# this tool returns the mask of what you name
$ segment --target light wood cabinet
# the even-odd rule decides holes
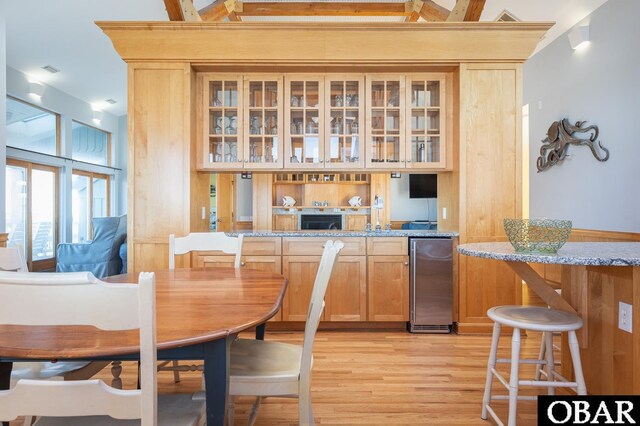
[[[244,85],[243,110],[245,142],[244,147],[244,167],[255,169],[268,168],[281,168],[283,164],[283,150],[282,146],[283,134],[283,119],[282,115],[283,95],[283,88],[282,77],[278,75],[253,75],[245,76],[243,81]]]
[[[406,168],[416,168],[423,169],[427,168],[442,169],[446,167],[446,146],[445,133],[446,125],[445,121],[446,109],[444,93],[445,89],[445,74],[439,74],[407,75],[406,86],[406,105],[405,109],[409,122],[406,127]]]
[[[324,124],[326,137],[324,144],[324,164],[326,168],[364,168],[364,150],[362,146],[364,131],[364,108],[365,100],[363,75],[328,75],[325,81],[325,96],[324,100],[325,114]]]
[[[199,158],[200,167],[207,170],[264,169],[331,169],[342,170],[371,168],[394,170],[405,168],[425,170],[440,170],[448,168],[446,136],[447,132],[445,96],[447,73],[411,74],[250,74],[245,76],[233,74],[201,73],[199,85],[202,91],[202,136],[205,142]]]
[[[308,308],[321,256],[282,256],[282,273],[288,280],[288,287],[283,302],[282,309],[283,315],[282,317],[283,321],[306,321]],[[322,313],[321,320],[325,320],[325,312]]]
[[[301,169],[322,167],[324,162],[324,109],[322,105],[324,94],[324,77],[320,75],[285,75],[285,82],[285,167]]]
[[[408,321],[409,317],[409,256],[368,256],[368,321]]]
[[[204,122],[202,126],[204,140],[206,141],[202,163],[205,168],[215,168],[219,170],[231,170],[243,167],[242,159],[243,151],[243,119],[241,115],[242,105],[240,99],[242,92],[242,79],[236,74],[204,74],[199,77],[202,81]]]
[[[298,216],[294,214],[277,214],[273,216],[273,230],[282,231],[293,231],[298,230]]]
[[[367,89],[366,93],[367,103],[366,132],[366,162],[367,168],[404,168],[405,160],[405,80],[404,76],[393,74],[367,75]]]
[[[326,304],[324,317],[326,321],[367,321],[367,287],[366,256],[340,256],[334,268],[325,299]]]
[[[365,228],[368,221],[368,215],[345,215],[346,225],[345,229],[351,231],[363,231]]]

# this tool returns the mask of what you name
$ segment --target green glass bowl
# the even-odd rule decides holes
[[[556,253],[567,241],[571,232],[572,224],[571,220],[539,219],[504,219],[504,228],[507,235],[516,252],[541,253]]]

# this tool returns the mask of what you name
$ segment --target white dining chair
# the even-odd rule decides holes
[[[243,238],[242,233],[235,237],[228,236],[223,232],[203,232],[201,233],[191,233],[184,237],[177,237],[173,234],[169,235],[169,269],[175,269],[175,256],[189,253],[193,251],[222,251],[223,253],[235,255],[234,265],[235,269],[240,267],[241,261]]]
[[[229,423],[233,424],[234,396],[258,396],[249,418],[249,426],[254,423],[262,399],[267,396],[298,397],[299,424],[304,425],[314,425],[311,399],[310,386],[313,358],[312,353],[315,336],[324,307],[324,298],[332,272],[340,251],[344,246],[343,242],[330,240],[326,243],[316,276],[309,305],[302,346],[278,342],[248,339],[238,339],[231,344],[230,355],[229,396],[228,409]]]
[[[100,380],[50,381],[21,379],[12,389],[0,392],[0,421],[11,421],[22,415],[33,415],[39,417],[35,424],[39,426],[124,425],[142,424],[142,426],[168,425],[204,425],[204,401],[186,394],[158,395],[156,380],[156,358],[155,274],[151,273],[140,273],[139,284],[110,284],[102,282],[87,272],[49,274],[0,272],[0,324],[27,326],[93,326],[102,330],[139,330],[141,390],[118,390]]]
[[[223,232],[203,232],[201,233],[191,233],[184,237],[177,237],[173,234],[169,234],[169,270],[175,269],[175,256],[189,253],[193,251],[220,251],[227,254],[235,255],[234,264],[234,268],[239,268],[241,264],[243,237],[242,233],[235,237],[228,236]],[[202,364],[182,365],[176,360],[171,361],[164,361],[158,364],[158,371],[172,371],[174,375],[174,383],[180,382],[180,371],[204,371],[204,367]]]
[[[72,380],[85,379],[94,375],[104,368],[109,363],[100,361],[98,362],[17,362],[13,364],[10,385],[14,386],[17,381],[21,379],[31,379]],[[0,270],[8,272],[28,272],[28,267],[24,255],[22,246],[17,245],[10,247],[0,247]],[[31,425],[32,419],[28,416],[25,420],[25,425]]]

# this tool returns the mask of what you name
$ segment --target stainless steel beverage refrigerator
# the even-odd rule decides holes
[[[409,331],[416,333],[449,333],[452,327],[453,319],[453,243],[451,238],[409,238],[410,260],[410,314]]]

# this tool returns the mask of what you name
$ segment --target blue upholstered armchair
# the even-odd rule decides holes
[[[126,242],[126,215],[119,217],[101,217],[92,219],[93,233],[93,240],[85,243],[60,243],[57,247],[57,272],[91,271],[97,278],[120,274],[122,270],[122,260],[120,256],[121,245]]]

